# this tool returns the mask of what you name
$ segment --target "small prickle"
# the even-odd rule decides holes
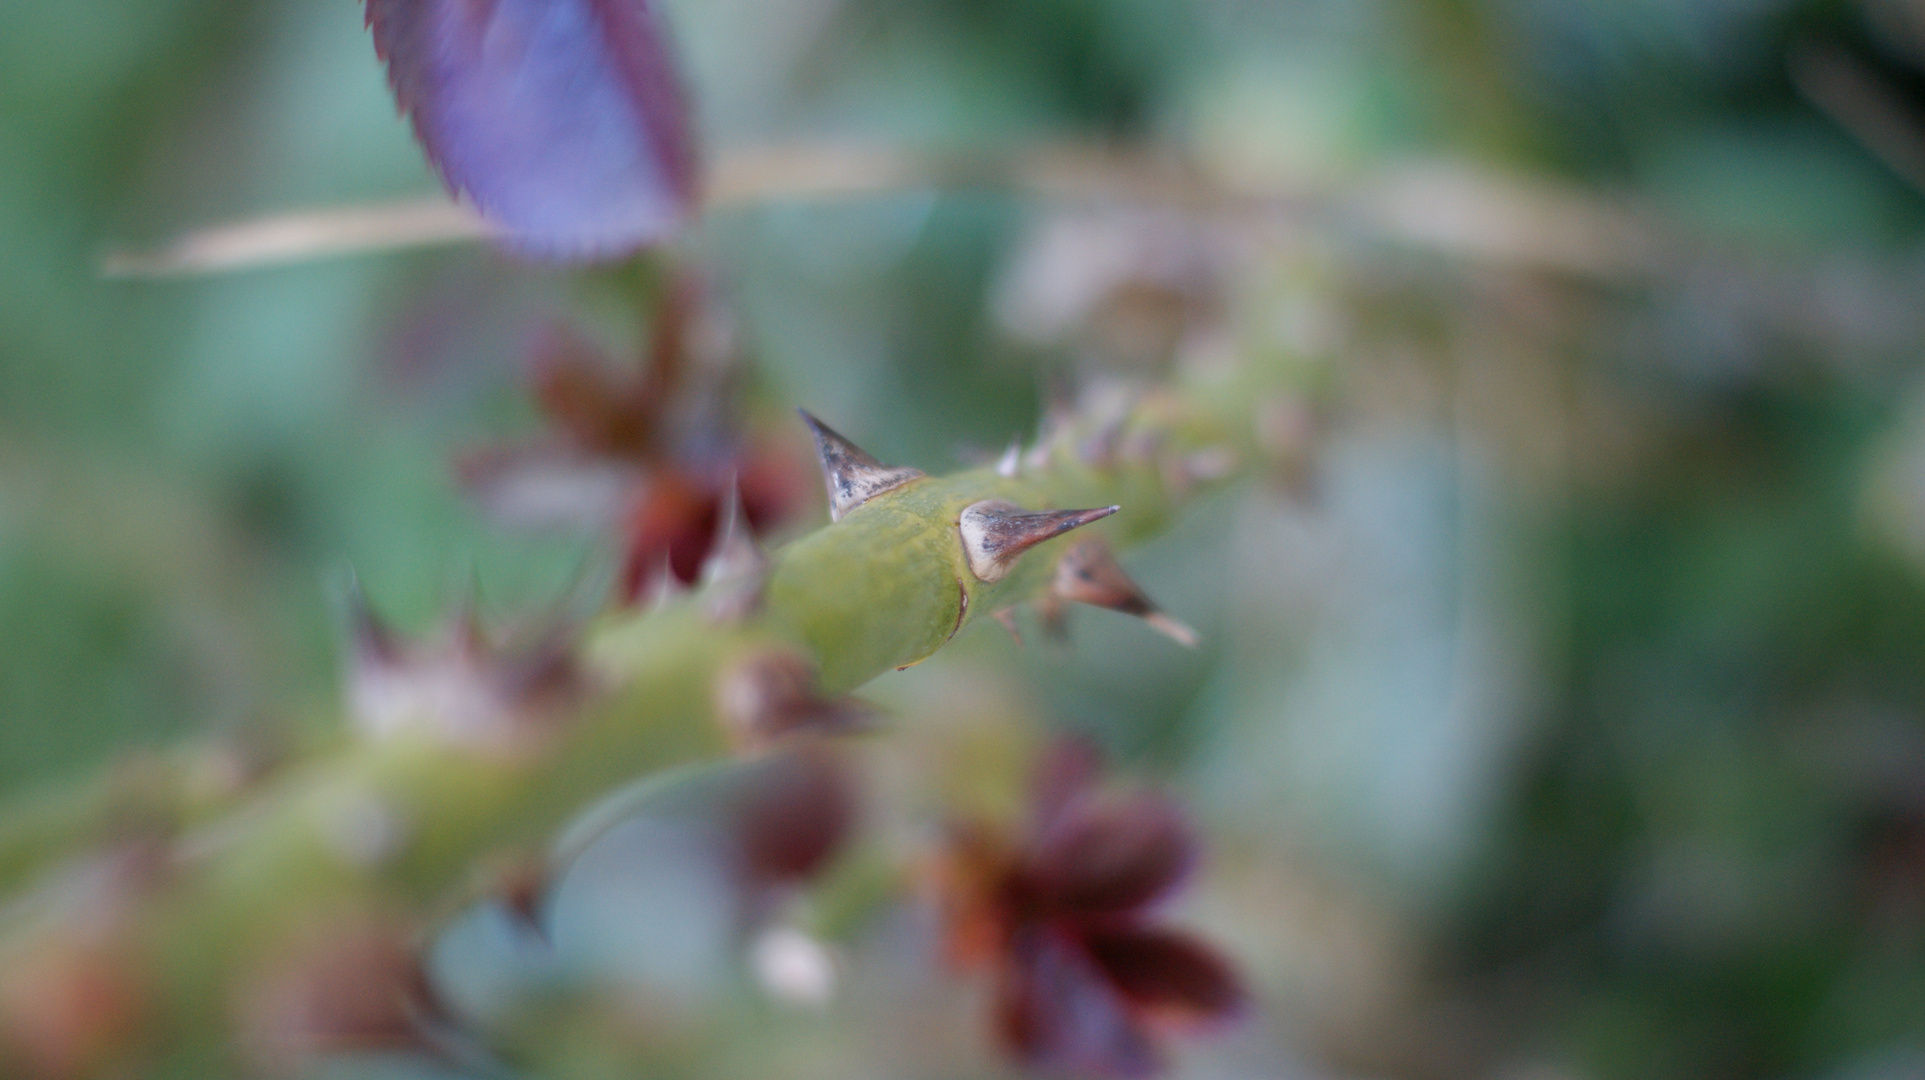
[[[486,871],[490,877],[489,890],[516,926],[543,942],[548,942],[548,932],[544,918],[544,906],[553,883],[554,869],[542,854],[523,851],[504,857]]]
[[[714,689],[718,717],[738,745],[745,749],[757,749],[792,733],[805,730],[828,733],[856,731],[872,725],[875,712],[855,699],[826,697],[819,692],[816,671],[804,658],[784,650],[755,655],[722,670]]]
[[[674,571],[668,554],[664,552],[657,569],[651,575],[641,596],[645,610],[654,611],[669,606],[689,592]]]
[[[1024,642],[1016,616],[1014,607],[1005,607],[991,613],[993,618],[1008,632],[1016,644],[1020,647]]]
[[[533,642],[505,643],[490,639],[471,603],[463,603],[432,640],[405,643],[380,623],[356,590],[350,597],[356,651],[345,673],[350,714],[357,730],[373,739],[422,732],[470,749],[516,754],[532,749],[559,726],[586,685],[573,662],[573,630],[559,623]]]
[[[1074,529],[1109,516],[1119,510],[1117,506],[1080,510],[1028,511],[1002,500],[984,500],[962,510],[958,523],[964,549],[970,569],[979,580],[993,583],[1005,577],[1017,558],[1029,548]]]
[[[719,622],[733,622],[745,617],[759,605],[768,567],[767,558],[750,533],[742,507],[739,487],[732,483],[722,510],[722,521],[715,544],[703,565],[701,579],[710,592],[709,615]]]
[[[1022,448],[1021,439],[1013,440],[996,463],[995,470],[998,475],[1005,478],[1013,478],[1018,475],[1022,462]]]
[[[924,473],[914,468],[886,466],[804,410],[797,410],[813,433],[829,497],[831,520],[837,521],[872,498],[923,477]]]
[[[345,599],[349,632],[358,662],[365,664],[391,664],[399,662],[403,653],[402,645],[393,631],[373,608],[357,574],[350,574]]]
[[[1162,612],[1128,576],[1117,563],[1107,544],[1099,537],[1090,537],[1074,545],[1058,562],[1053,594],[1062,599],[1116,611],[1142,618],[1154,628],[1186,647],[1195,648],[1199,638],[1193,629]]]
[[[758,545],[749,532],[742,507],[739,487],[732,483],[721,512],[722,521],[715,544],[704,563],[701,575],[703,584],[732,581],[758,573],[766,560]]]

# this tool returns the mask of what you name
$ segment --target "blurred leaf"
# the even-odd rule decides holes
[[[673,234],[690,208],[696,193],[695,158],[688,113],[663,31],[644,0],[497,0],[483,5],[455,0],[368,0],[368,19],[398,102],[411,115],[418,136],[448,185],[508,233],[509,245],[538,256],[591,259],[623,255]]]

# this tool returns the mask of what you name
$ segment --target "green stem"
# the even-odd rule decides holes
[[[851,690],[881,673],[926,659],[971,621],[1047,587],[1064,542],[1052,539],[1021,557],[1012,573],[992,585],[977,580],[968,567],[955,524],[964,506],[997,498],[1035,509],[1122,505],[1121,513],[1092,527],[1121,545],[1161,530],[1191,491],[1168,483],[1170,463],[1204,447],[1228,446],[1248,461],[1251,440],[1194,398],[1157,397],[1138,405],[1110,463],[1087,465],[1075,450],[1092,432],[1073,425],[1054,438],[1044,461],[1011,478],[983,469],[913,481],[773,553],[760,604],[746,617],[717,619],[710,588],[654,611],[614,613],[585,635],[580,660],[603,691],[532,750],[481,749],[418,733],[352,740],[327,756],[282,770],[225,819],[176,844],[182,866],[155,890],[136,935],[151,966],[149,985],[166,989],[152,1035],[176,1063],[214,1057],[238,988],[289,940],[356,910],[418,914],[448,903],[489,854],[539,845],[576,812],[628,780],[675,764],[724,756],[732,750],[714,718],[717,680],[731,665],[760,650],[788,648],[812,660],[827,694]],[[65,819],[58,809],[0,848],[0,867],[83,838],[98,826],[97,795]],[[1248,399],[1229,395],[1245,416]]]

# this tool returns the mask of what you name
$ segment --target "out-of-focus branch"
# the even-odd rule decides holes
[[[708,210],[776,201],[841,199],[916,189],[991,189],[1054,201],[1103,201],[1168,206],[1246,217],[1258,229],[1277,221],[1337,227],[1462,258],[1606,277],[1650,272],[1662,266],[1667,240],[1648,220],[1578,189],[1450,162],[1409,162],[1363,178],[1341,192],[1296,187],[1282,180],[1225,182],[1166,155],[1065,145],[995,155],[921,153],[900,148],[834,144],[742,149],[720,154],[709,172],[702,205]],[[198,230],[156,250],[109,254],[103,268],[108,275],[147,277],[228,272],[327,257],[487,239],[491,230],[477,215],[443,197],[298,213]]]
[[[490,235],[490,227],[471,211],[441,196],[400,201],[294,212],[197,230],[156,249],[113,251],[102,261],[102,274],[111,277],[152,277],[214,273],[345,255],[364,254],[485,239]]]
[[[1126,507],[1096,528],[1120,543],[1156,533],[1201,484],[1225,478],[1222,461],[1256,459],[1249,387],[1215,383],[1148,395],[1125,418],[1060,423],[1039,445],[992,468],[901,482],[847,511],[839,521],[773,552],[763,567],[722,574],[701,590],[649,610],[616,613],[584,635],[571,655],[587,700],[512,732],[472,730],[426,709],[381,731],[361,731],[334,751],[284,766],[246,791],[237,789],[226,815],[200,813],[200,788],[171,773],[151,789],[155,820],[204,823],[169,835],[165,826],[95,851],[136,853],[85,879],[93,899],[78,902],[70,870],[12,906],[0,954],[25,964],[76,955],[71,941],[110,954],[127,998],[142,1002],[121,1060],[137,1071],[228,1070],[236,1064],[235,1020],[272,999],[290,948],[322,928],[393,921],[420,930],[424,915],[461,893],[490,855],[540,847],[561,823],[603,794],[656,768],[726,755],[744,744],[725,721],[756,710],[755,678],[773,656],[816,673],[814,693],[835,695],[935,653],[968,622],[1049,589],[1066,546],[1057,539],[1010,547],[1004,534],[973,542],[966,524],[998,508]],[[101,807],[114,803],[111,776],[102,790],[37,816],[1,815],[39,830],[8,839],[17,874],[60,853],[63,845],[99,839]],[[1201,453],[1213,463],[1205,476],[1186,466]]]

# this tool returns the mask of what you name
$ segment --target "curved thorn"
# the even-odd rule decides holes
[[[1195,648],[1199,638],[1193,629],[1163,612],[1123,570],[1116,561],[1107,544],[1099,537],[1092,537],[1075,544],[1059,561],[1053,588],[1054,594],[1062,599],[1107,609],[1142,618],[1154,628],[1186,647]]]
[[[1023,646],[1024,642],[1016,616],[1014,607],[1006,607],[992,612],[992,617],[1007,631],[1018,646]]]
[[[831,521],[838,521],[848,513],[873,498],[924,476],[923,472],[914,468],[885,466],[805,410],[797,409],[813,434],[828,493]]]
[[[962,510],[958,523],[965,554],[971,570],[981,581],[994,582],[1002,579],[1020,555],[1031,547],[1074,529],[1109,516],[1119,510],[1117,506],[1078,510],[1028,511],[1002,500],[984,500]]]

